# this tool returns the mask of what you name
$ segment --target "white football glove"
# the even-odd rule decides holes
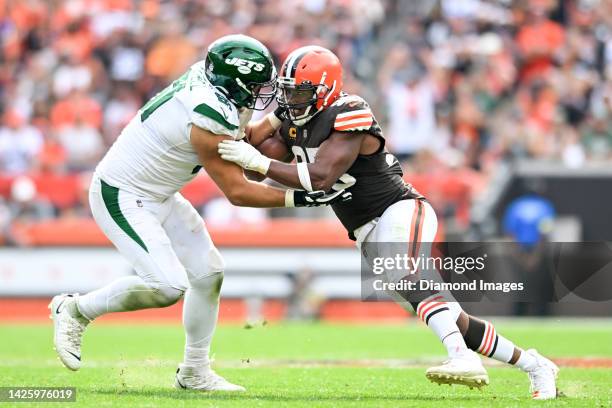
[[[265,175],[270,167],[271,159],[261,154],[256,148],[245,142],[232,140],[224,140],[218,144],[218,152],[222,159],[233,162],[245,169],[255,171]]]

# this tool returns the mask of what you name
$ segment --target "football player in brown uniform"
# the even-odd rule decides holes
[[[314,45],[295,49],[282,64],[278,81],[278,110],[247,126],[247,134],[250,144],[242,141],[224,141],[219,144],[219,152],[223,159],[235,162],[245,169],[259,173],[287,186],[311,191],[348,189],[354,198],[349,202],[339,202],[332,205],[333,210],[359,248],[370,243],[364,256],[370,264],[385,251],[381,243],[408,242],[415,256],[419,242],[433,242],[437,231],[437,215],[424,197],[402,179],[402,171],[397,159],[386,150],[384,136],[368,104],[359,96],[342,92],[342,66],[337,57],[329,50]],[[534,350],[523,350],[498,333],[490,322],[468,315],[452,297],[437,293],[431,293],[415,302],[393,295],[402,307],[414,310],[420,319],[431,329],[446,347],[449,358],[444,364],[428,369],[425,376],[434,382],[481,387],[489,383],[488,375],[475,352],[518,367],[529,374],[534,399],[556,398],[556,376],[559,368]],[[295,158],[296,164],[290,163]]]

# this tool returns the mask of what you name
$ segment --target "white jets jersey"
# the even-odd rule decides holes
[[[204,61],[200,61],[192,66],[186,73],[152,98],[128,124],[96,168],[97,175],[108,184],[123,190],[148,197],[163,200],[174,194],[195,177],[201,167],[196,153],[190,142],[190,133],[192,124],[216,134],[238,138],[240,124],[238,110],[225,96],[208,81],[205,75]]]

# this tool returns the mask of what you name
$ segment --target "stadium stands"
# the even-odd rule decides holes
[[[87,182],[97,162],[138,108],[191,63],[201,57],[210,41],[221,35],[240,31],[257,37],[269,46],[278,62],[294,47],[316,42],[334,50],[345,63],[347,91],[362,94],[371,104],[386,133],[389,149],[402,159],[410,182],[424,191],[443,219],[462,231],[471,223],[470,208],[477,196],[489,187],[500,164],[527,158],[543,160],[576,169],[588,162],[609,162],[612,149],[612,32],[611,2],[536,0],[513,2],[490,0],[405,2],[389,0],[332,0],[316,2],[275,0],[207,2],[195,1],[63,0],[55,1],[0,1],[0,46],[3,64],[0,73],[0,234],[5,243],[16,244],[11,225],[65,218],[88,218]],[[220,194],[204,175],[183,191],[200,210]],[[305,212],[281,214],[302,217]],[[273,211],[263,217],[277,216]]]

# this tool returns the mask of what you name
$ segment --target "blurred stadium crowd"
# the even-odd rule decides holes
[[[56,217],[88,217],[87,190],[91,171],[137,109],[149,98],[204,55],[207,45],[218,36],[233,33],[247,33],[267,44],[279,63],[295,47],[315,43],[334,49],[345,65],[347,91],[361,94],[369,101],[385,132],[390,150],[405,163],[406,178],[425,194],[444,217],[461,225],[469,224],[469,203],[484,189],[499,163],[524,158],[551,160],[578,168],[588,161],[609,161],[612,147],[612,0],[593,0],[419,0],[255,0],[212,1],[204,0],[0,0],[0,233],[10,242],[11,224]],[[184,193],[213,220],[232,220],[235,216],[257,221],[268,216],[268,211],[248,210],[243,217],[225,201],[204,174]]]

